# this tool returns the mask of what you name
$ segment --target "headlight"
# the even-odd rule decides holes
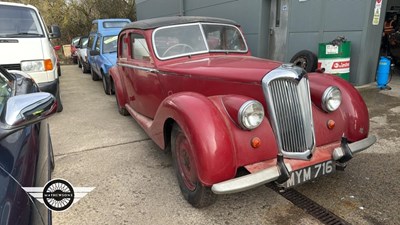
[[[261,123],[264,117],[264,111],[263,107],[261,103],[255,100],[251,100],[246,102],[240,107],[238,114],[238,121],[241,127],[245,129],[250,130],[257,128]]]
[[[342,97],[340,89],[334,86],[329,86],[324,92],[322,98],[322,108],[327,112],[332,112],[338,109],[341,103]]]
[[[21,70],[25,72],[36,72],[49,71],[53,69],[53,64],[51,60],[49,59],[44,59],[46,60],[28,61],[22,61],[21,64]]]
[[[41,61],[25,61],[21,62],[21,70],[25,72],[37,72],[44,71],[44,64],[43,60],[39,60]]]

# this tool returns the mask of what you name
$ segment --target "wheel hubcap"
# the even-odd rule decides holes
[[[191,191],[194,191],[196,187],[197,176],[196,173],[196,167],[195,169],[193,158],[191,154],[191,147],[188,141],[184,135],[182,134],[184,133],[179,133],[179,134],[176,140],[176,159],[178,163],[179,171],[182,178],[186,187]]]

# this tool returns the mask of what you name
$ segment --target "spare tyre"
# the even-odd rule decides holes
[[[297,66],[301,67],[302,68],[307,72],[313,72],[317,69],[317,65],[318,61],[317,57],[313,52],[306,50],[302,50],[297,53],[291,58],[290,62]]]

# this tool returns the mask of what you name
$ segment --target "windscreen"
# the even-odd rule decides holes
[[[0,37],[11,38],[16,37],[20,38],[29,37],[29,38],[34,37],[44,37],[44,32],[40,23],[39,18],[37,14],[34,9],[24,7],[8,6],[0,6]]]

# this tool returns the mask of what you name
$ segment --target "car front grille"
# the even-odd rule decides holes
[[[21,70],[21,65],[19,64],[4,64],[0,65],[1,66],[6,69],[9,70]]]
[[[263,80],[263,87],[271,123],[274,129],[279,148],[283,155],[290,158],[309,159],[314,149],[315,142],[314,133],[309,86],[307,75],[304,71],[293,67],[281,67],[266,75]]]

